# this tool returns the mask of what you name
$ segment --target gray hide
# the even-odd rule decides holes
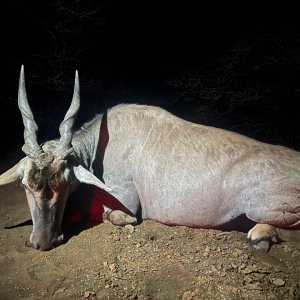
[[[49,141],[42,148],[43,153],[54,153],[57,161],[64,160],[64,173],[76,181],[95,185],[106,190],[116,198],[135,216],[141,207],[142,219],[151,219],[167,224],[174,224],[205,228],[219,228],[244,214],[251,220],[258,223],[248,234],[248,238],[254,243],[268,239],[272,242],[293,239],[284,237],[283,232],[291,233],[292,229],[298,239],[300,226],[300,153],[283,147],[262,143],[235,133],[224,130],[192,123],[179,118],[158,107],[130,104],[125,104],[111,108],[107,113],[107,126],[109,137],[103,160],[95,163],[103,164],[103,183],[93,175],[92,164],[96,158],[96,151],[99,140],[100,127],[103,115],[99,115],[72,135],[68,134],[62,124],[60,128],[61,136],[60,141]],[[0,177],[0,184],[5,184],[24,177],[24,169],[29,168],[28,157],[16,167]],[[62,149],[72,149],[65,158],[55,152]],[[39,152],[40,148],[34,143],[35,148]],[[65,181],[70,185],[71,179]],[[271,243],[266,246],[267,250]]]
[[[162,109],[157,107],[134,105],[121,105],[111,109],[107,114],[109,136],[110,136],[104,159],[104,182],[113,190],[112,194],[135,214],[141,204],[143,219],[148,218],[168,224],[174,224],[208,228],[215,228],[230,221],[243,214],[255,222],[286,228],[300,228],[300,153],[286,148],[262,143],[235,133],[211,127],[191,123],[174,116]]]

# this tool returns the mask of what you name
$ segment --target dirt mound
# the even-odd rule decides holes
[[[245,241],[246,233],[195,229],[183,227],[170,227],[147,220],[137,226],[116,227],[107,223],[101,224],[72,237],[66,244],[48,252],[42,252],[23,246],[31,231],[31,225],[27,225],[30,217],[24,193],[19,187],[11,186],[1,190],[0,214],[0,289],[1,299],[164,299],[300,299],[300,273],[299,244],[289,243],[273,246],[270,252],[266,254],[255,250]],[[4,227],[23,223],[24,226],[8,229]]]

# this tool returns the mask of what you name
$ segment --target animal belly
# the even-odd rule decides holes
[[[239,211],[223,205],[217,200],[208,202],[199,200],[197,201],[193,201],[189,200],[183,202],[173,200],[170,204],[166,201],[155,201],[150,204],[142,205],[143,215],[143,219],[150,219],[169,225],[179,225],[202,228],[218,228],[225,224],[230,222],[242,214]]]

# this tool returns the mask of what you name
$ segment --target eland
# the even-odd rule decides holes
[[[230,131],[188,122],[171,114],[162,108],[144,105],[126,104],[115,106],[82,126],[80,130],[74,132],[73,128],[80,104],[78,72],[76,70],[73,98],[70,106],[59,128],[60,138],[39,145],[37,138],[38,128],[28,102],[25,89],[24,69],[22,65],[19,82],[18,103],[24,125],[24,145],[22,149],[26,156],[13,167],[0,176],[0,186],[19,181],[24,187],[33,223],[32,232],[26,245],[41,250],[49,250],[64,242],[64,236],[61,227],[65,206],[70,194],[82,183],[93,185],[114,197],[125,209],[113,210],[105,206],[105,214],[112,223],[119,226],[137,223],[136,215],[140,212],[142,219],[151,219],[168,225],[181,225],[200,228],[221,229],[241,216],[245,216],[256,224],[248,233],[248,239],[256,248],[268,250],[273,243],[300,239],[300,153],[281,146],[266,144]],[[95,165],[102,170],[101,176],[96,177],[93,169]],[[97,155],[101,147],[101,156]]]

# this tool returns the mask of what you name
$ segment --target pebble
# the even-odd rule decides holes
[[[95,294],[95,292],[87,291],[85,291],[83,296],[85,297],[83,298],[89,298],[89,296],[94,296]]]
[[[151,241],[154,241],[157,237],[154,235],[150,235],[148,239]]]
[[[238,268],[238,264],[232,263],[231,262],[231,266],[233,269],[237,269]]]
[[[243,287],[246,289],[251,290],[260,290],[258,291],[262,290],[262,288],[259,283],[249,283],[251,284],[247,284]]]
[[[65,290],[65,288],[60,288],[56,290],[54,294],[60,294],[64,292]]]
[[[112,271],[115,271],[116,267],[117,266],[113,263],[109,265],[109,269]]]
[[[193,293],[191,291],[187,291],[183,293],[181,300],[192,300],[193,298]]]
[[[232,255],[235,257],[238,257],[242,255],[243,253],[243,251],[237,248],[235,248],[233,252],[232,251]]]
[[[204,257],[208,257],[209,256],[210,248],[207,246],[206,246],[202,254],[203,254]]]
[[[134,231],[135,230],[133,225],[129,224],[128,224],[126,225],[125,226],[126,231],[127,230],[132,234]]]
[[[253,279],[249,276],[245,276],[244,278],[244,282],[247,283],[252,283],[253,281]]]
[[[241,270],[241,273],[245,274],[249,274],[254,272],[251,268],[247,267],[245,269]]]
[[[280,287],[285,285],[285,280],[281,278],[275,278],[277,279],[273,279],[272,282],[273,284]]]

